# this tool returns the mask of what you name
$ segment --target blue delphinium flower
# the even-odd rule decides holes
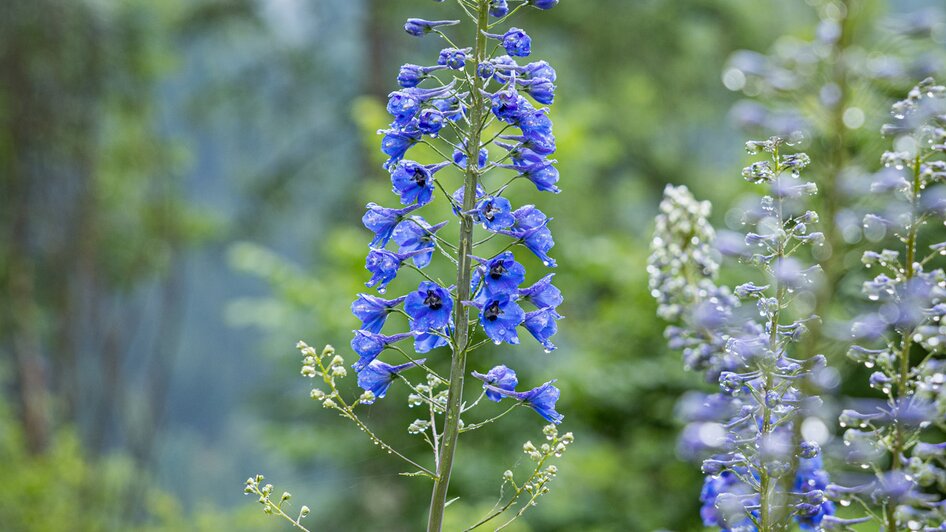
[[[439,65],[443,65],[454,70],[461,70],[466,66],[467,54],[471,52],[470,48],[461,49],[453,48],[446,48],[441,51],[437,62]]]
[[[388,160],[384,165],[385,168],[389,168],[403,158],[407,151],[422,140],[422,134],[415,120],[403,127],[395,127],[383,130],[379,130],[379,134],[383,134],[382,145],[382,152],[389,156]]]
[[[413,331],[420,333],[443,328],[450,322],[453,305],[453,301],[448,290],[430,281],[422,281],[417,290],[407,295],[404,305],[404,310],[412,319],[411,326]]]
[[[420,205],[425,205],[431,201],[434,189],[434,174],[449,164],[445,162],[440,164],[424,165],[408,160],[401,160],[391,173],[391,177],[394,193],[400,195],[401,203],[405,205],[416,203]]]
[[[418,127],[422,133],[435,137],[437,136],[444,126],[445,120],[443,113],[437,109],[433,108],[428,108],[421,111],[418,118]]]
[[[422,66],[411,64],[403,64],[397,77],[398,84],[404,88],[412,88],[416,87],[422,82],[429,77],[430,73],[448,68],[444,65]]]
[[[468,157],[465,151],[455,149],[453,155],[453,161],[459,166],[465,170],[467,162]],[[478,168],[484,168],[488,161],[488,151],[484,148],[479,151],[478,160]]]
[[[822,459],[819,453],[809,458],[801,458],[793,487],[795,492],[804,494],[804,500],[797,507],[798,513],[796,520],[802,530],[817,530],[824,518],[835,514],[835,508],[834,503],[826,499],[824,493],[829,483],[828,473],[823,469]],[[802,442],[810,447],[810,442]]]
[[[393,382],[400,372],[404,370],[424,363],[427,359],[420,359],[415,361],[396,366],[392,366],[378,360],[373,360],[361,370],[357,374],[357,385],[366,391],[372,392],[375,398],[383,398]],[[369,404],[374,402],[373,400],[366,400],[362,403]]]
[[[413,216],[409,219],[403,220],[397,225],[392,233],[392,238],[399,246],[398,253],[405,253],[418,250],[424,250],[424,253],[413,256],[412,260],[417,268],[424,268],[430,263],[435,245],[434,239],[437,232],[445,226],[448,222],[442,222],[431,227],[421,216]]]
[[[552,8],[556,6],[559,2],[559,0],[528,0],[529,5],[531,5],[535,7],[543,10],[547,10]]]
[[[490,6],[489,11],[490,15],[494,17],[499,18],[506,16],[509,12],[507,0],[490,0]]]
[[[530,302],[539,308],[556,308],[562,303],[563,299],[561,291],[550,283],[555,274],[549,274],[544,277],[529,287],[518,291],[521,300]]]
[[[421,249],[405,253],[396,253],[383,249],[371,249],[366,259],[366,267],[372,274],[371,279],[365,283],[368,288],[376,286],[379,293],[385,293],[387,284],[396,277],[398,271],[406,259],[425,252],[426,251]]]
[[[546,217],[540,210],[531,205],[527,205],[518,209],[512,213],[515,220],[513,227],[499,232],[517,238],[547,266],[556,267],[556,262],[548,255],[548,251],[554,246],[554,241],[547,225],[551,218]]]
[[[525,314],[520,306],[506,294],[498,294],[494,295],[486,293],[484,299],[475,303],[480,309],[480,322],[487,336],[497,344],[504,342],[518,345],[519,341],[516,329],[524,320]]]
[[[475,371],[471,372],[473,376],[485,382],[483,386],[487,398],[495,402],[500,402],[504,396],[490,387],[510,391],[514,391],[518,383],[516,372],[504,365],[498,365],[489,370],[485,375]]]
[[[517,150],[513,158],[513,164],[509,165],[502,165],[503,168],[511,169],[519,172],[519,176],[527,179],[533,183],[539,191],[547,191],[560,194],[561,190],[555,185],[559,180],[559,173],[557,169],[554,165],[555,161],[546,158],[531,150],[524,149],[522,150]]]
[[[535,339],[541,343],[547,352],[554,351],[556,347],[549,339],[557,333],[557,321],[563,317],[551,308],[544,308],[538,310],[526,313],[524,319],[524,327],[531,333]]]
[[[481,264],[477,269],[477,273],[483,280],[486,288],[490,294],[501,294],[518,295],[519,285],[524,281],[526,272],[525,267],[515,261],[513,253],[510,251],[506,251],[489,260],[478,258],[474,258]]]
[[[459,23],[459,20],[450,20],[432,21],[416,18],[408,18],[405,24],[404,28],[407,33],[414,36],[421,37],[429,33],[438,27],[455,25]]]
[[[519,84],[524,87],[524,91],[535,100],[540,103],[547,105],[552,104],[554,101],[556,87],[552,81],[546,78],[536,78],[529,80],[518,80]]]
[[[453,211],[456,215],[460,216],[460,207],[464,205],[465,187],[461,187],[454,192],[451,196],[454,206]],[[478,182],[475,191],[475,199],[478,200],[486,195],[485,190]]]
[[[518,57],[525,57],[531,55],[531,38],[522,29],[513,27],[508,30],[502,35],[492,34],[487,34],[487,36],[500,40],[501,44],[509,56]]]
[[[475,212],[473,211],[478,222],[482,223],[485,228],[492,231],[497,231],[510,228],[516,221],[516,219],[511,212],[512,207],[509,200],[501,196],[486,196],[478,201]]]
[[[446,346],[448,343],[444,335],[450,334],[448,330],[452,328],[448,325],[444,330],[440,331],[423,333],[419,334],[415,337],[414,346],[415,351],[422,354],[427,353],[434,349],[441,347]],[[413,329],[415,325],[411,324],[411,328]]]
[[[388,315],[393,311],[394,307],[403,302],[406,296],[402,296],[394,299],[388,300],[373,295],[363,294],[358,294],[358,298],[352,303],[351,308],[353,314],[362,321],[362,329],[374,333],[379,333],[382,329]]]
[[[545,61],[541,59],[540,61],[532,62],[520,68],[520,71],[523,79],[528,80],[544,78],[553,83],[557,80],[557,74],[554,68]]]
[[[361,357],[352,367],[358,372],[373,360],[389,345],[413,336],[413,333],[405,333],[393,335],[385,335],[364,330],[356,330],[350,344],[353,350]]]
[[[565,417],[555,410],[556,403],[560,396],[560,390],[552,384],[557,381],[553,380],[533,389],[525,392],[518,392],[506,390],[492,385],[487,385],[488,389],[500,395],[518,400],[535,411],[546,420],[555,424],[560,424]]]
[[[400,209],[395,209],[382,207],[372,202],[366,205],[367,212],[362,219],[364,226],[376,234],[369,245],[371,247],[383,247],[389,242],[396,226],[404,219],[406,215],[420,207],[420,204],[413,205]]]

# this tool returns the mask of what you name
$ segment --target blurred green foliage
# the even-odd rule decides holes
[[[308,399],[310,383],[300,376],[295,341],[335,344],[344,355],[355,321],[347,309],[364,282],[368,234],[359,223],[366,201],[394,204],[374,131],[388,122],[382,106],[401,62],[431,63],[440,43],[407,38],[399,27],[406,16],[443,18],[444,5],[416,0],[109,0],[11,0],[0,7],[0,219],[0,295],[6,304],[0,324],[0,355],[10,362],[10,379],[0,402],[0,458],[8,480],[0,490],[0,522],[14,530],[50,530],[67,521],[75,530],[283,530],[240,492],[243,478],[261,471],[313,511],[307,522],[319,530],[416,530],[428,505],[428,481],[398,477],[400,467],[349,425]],[[527,340],[518,350],[482,350],[470,367],[481,370],[500,360],[516,367],[524,384],[559,378],[566,429],[577,435],[550,493],[516,530],[698,530],[699,470],[676,456],[675,400],[701,382],[682,370],[678,355],[667,350],[647,287],[645,265],[651,222],[664,183],[687,184],[699,198],[714,200],[718,222],[746,189],[738,175],[744,138],[727,116],[737,97],[719,82],[728,56],[737,49],[766,50],[782,35],[810,38],[818,16],[806,1],[710,0],[565,0],[551,12],[525,14],[519,24],[533,36],[535,57],[549,60],[560,73],[555,118],[563,193],[553,198],[518,189],[513,200],[534,202],[554,219],[556,282],[566,295],[558,350],[548,355]],[[541,420],[519,412],[461,441],[448,531],[483,515],[496,499],[503,470],[525,463],[519,445],[541,437]],[[406,392],[397,388],[371,408],[369,420],[394,446],[421,456],[423,445],[407,434]],[[30,436],[26,402],[39,400],[43,433]],[[47,377],[34,397],[27,392],[31,366]],[[870,27],[886,9],[879,0],[858,24]],[[907,2],[903,10],[933,3]]]

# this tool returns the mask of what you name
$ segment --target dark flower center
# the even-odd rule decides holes
[[[424,303],[429,308],[432,310],[439,310],[443,305],[442,300],[439,294],[432,290],[428,290]]]
[[[427,176],[425,171],[419,167],[414,170],[413,180],[418,187],[425,187],[427,180]]]
[[[492,279],[498,279],[507,271],[502,261],[495,263],[491,266],[489,274]]]
[[[484,308],[484,318],[489,321],[495,321],[502,313],[499,307],[499,301],[494,301]]]
[[[500,213],[501,209],[495,208],[493,204],[494,203],[490,202],[485,205],[484,212],[484,217],[491,222],[494,218],[495,214]]]

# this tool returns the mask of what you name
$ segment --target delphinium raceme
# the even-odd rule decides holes
[[[892,247],[864,252],[862,261],[866,268],[881,270],[863,285],[863,292],[874,307],[855,321],[852,332],[857,342],[848,352],[849,357],[872,371],[869,385],[885,396],[884,402],[866,403],[843,411],[840,418],[847,461],[875,473],[855,484],[829,486],[828,493],[844,506],[855,503],[886,531],[903,530],[946,531],[946,468],[946,442],[941,442],[946,425],[946,357],[946,328],[941,319],[946,313],[946,273],[936,264],[946,253],[946,242],[939,242],[930,225],[940,225],[946,217],[946,88],[928,78],[910,91],[907,98],[893,105],[891,122],[883,127],[883,134],[893,140],[893,150],[882,154],[884,168],[876,174],[870,196],[880,202],[876,210],[864,216],[865,232],[876,242],[889,242]]]
[[[747,181],[769,188],[756,209],[745,214],[745,222],[750,228],[744,243],[714,242],[714,232],[707,222],[709,204],[696,202],[685,188],[668,187],[658,220],[650,264],[651,285],[661,316],[676,323],[666,330],[671,346],[684,350],[686,367],[703,371],[721,388],[719,393],[699,397],[691,433],[685,433],[682,444],[695,454],[704,453],[703,472],[707,475],[701,496],[703,524],[726,530],[788,531],[794,522],[804,529],[816,529],[834,519],[834,505],[824,498],[828,478],[822,467],[819,444],[808,441],[794,442],[793,426],[803,421],[820,400],[803,393],[801,383],[825,366],[823,356],[797,352],[797,344],[815,317],[793,301],[808,291],[820,271],[817,266],[805,266],[797,255],[803,248],[822,244],[823,235],[810,229],[818,220],[817,214],[804,208],[806,199],[818,189],[798,176],[810,161],[805,153],[785,153],[790,143],[775,137],[746,144],[751,154],[767,153],[770,160],[757,161],[742,172]],[[714,283],[719,254],[713,248],[759,269],[765,281],[743,283],[731,291]]]
[[[329,346],[320,354],[302,342],[303,375],[321,378],[327,388],[313,388],[312,397],[357,425],[387,452],[400,458],[412,468],[408,475],[431,478],[433,485],[427,530],[439,531],[442,527],[459,434],[482,428],[523,405],[549,423],[544,430],[546,444],[525,443],[523,451],[536,465],[527,477],[518,479],[511,470],[502,475],[503,495],[493,511],[470,527],[507,525],[536,503],[558,470],[547,462],[561,455],[573,440],[572,433],[559,434],[556,427],[565,416],[555,411],[560,392],[553,379],[534,387],[520,387],[518,374],[505,365],[474,368],[478,396],[467,402],[464,395],[469,354],[486,344],[519,344],[522,331],[532,336],[547,353],[555,349],[552,339],[556,332],[562,293],[552,284],[553,274],[530,278],[520,259],[532,253],[546,268],[557,265],[548,252],[555,245],[549,227],[550,218],[533,205],[514,206],[504,193],[512,186],[526,185],[540,192],[558,193],[559,174],[550,157],[557,149],[547,106],[554,101],[556,72],[546,61],[527,61],[533,42],[524,30],[506,25],[509,19],[522,9],[550,10],[559,0],[457,0],[457,14],[472,21],[472,46],[465,47],[446,34],[463,27],[460,20],[408,19],[403,29],[411,36],[441,38],[446,46],[429,66],[403,64],[396,79],[400,88],[389,95],[387,109],[394,121],[378,134],[398,206],[369,203],[362,223],[374,234],[366,260],[371,279],[365,284],[378,294],[360,293],[350,308],[361,323],[350,344],[360,358],[353,365],[362,396],[346,402],[335,382],[348,374],[342,358]],[[393,448],[371,431],[355,410],[385,397],[394,383],[407,385],[409,407],[426,407],[428,414],[412,422],[407,431],[425,440],[433,454],[432,465],[424,465]],[[457,240],[448,239],[449,221],[429,222],[420,211],[434,201],[447,203],[457,223]],[[302,526],[268,498],[273,487],[259,486],[261,479],[250,478],[246,492],[257,494],[266,509]],[[387,296],[387,286],[406,272],[414,272],[418,285],[406,294]],[[444,282],[429,267],[438,256],[451,265],[455,276]],[[470,411],[494,402],[510,405],[492,416],[474,415]],[[427,164],[408,159],[408,152],[417,147],[437,161]],[[384,331],[401,322],[407,330]],[[388,320],[393,314],[407,319]]]

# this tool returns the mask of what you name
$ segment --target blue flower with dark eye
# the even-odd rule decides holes
[[[547,105],[554,103],[554,93],[556,88],[552,81],[546,78],[536,78],[531,80],[520,80],[518,83],[524,87],[525,92],[538,102]]]
[[[509,200],[501,196],[487,196],[478,201],[475,211],[470,214],[476,214],[476,220],[484,225],[485,228],[494,231],[498,231],[510,228],[516,221],[515,217],[510,212],[512,208]]]
[[[433,108],[428,108],[420,112],[418,126],[422,133],[436,137],[444,126],[444,116],[442,112]]]
[[[415,256],[411,259],[418,268],[424,268],[430,263],[435,245],[434,240],[435,233],[445,226],[447,222],[442,222],[434,226],[429,225],[421,216],[413,216],[409,219],[400,222],[393,231],[392,238],[399,246],[399,254],[423,249],[426,252]]]
[[[489,37],[500,40],[501,44],[509,56],[518,57],[525,57],[531,54],[531,38],[521,29],[513,27],[505,33],[501,35],[493,34],[485,34]]]
[[[520,177],[523,177],[531,181],[539,191],[547,191],[558,194],[561,190],[555,185],[558,181],[560,176],[558,171],[554,166],[555,161],[546,158],[530,150],[522,150],[513,155],[513,165],[501,165],[501,167],[518,171]]]
[[[489,388],[490,386],[507,391],[514,391],[518,384],[518,380],[515,372],[504,365],[494,366],[486,375],[473,371],[472,376],[483,381],[486,397],[495,402],[500,402],[504,396],[498,392]]]
[[[550,283],[555,274],[548,274],[530,287],[518,291],[520,299],[527,301],[533,304],[538,308],[556,308],[562,303],[563,299],[561,291]]]
[[[519,344],[516,328],[523,322],[525,314],[521,307],[506,294],[486,294],[485,297],[473,304],[479,306],[480,310],[479,319],[486,335],[497,344],[504,342],[511,344]]]
[[[371,247],[384,247],[388,243],[397,224],[403,220],[407,214],[419,208],[420,204],[413,205],[400,209],[395,209],[382,207],[372,202],[366,205],[367,211],[362,220],[364,226],[375,233],[375,236],[369,245]]]
[[[372,248],[366,259],[366,268],[372,273],[372,277],[366,284],[367,287],[377,286],[378,293],[385,293],[387,284],[395,278],[399,269],[402,265],[404,260],[419,254],[424,253],[424,249],[406,253],[394,253],[384,249]]]
[[[565,417],[555,410],[556,403],[560,396],[560,390],[552,384],[557,381],[553,380],[533,389],[525,392],[508,391],[504,389],[489,385],[488,388],[497,393],[503,396],[510,397],[520,401],[534,410],[547,421],[558,425]]]
[[[403,158],[407,151],[422,139],[422,134],[416,121],[412,121],[411,123],[402,128],[392,128],[384,130],[379,130],[378,134],[383,134],[381,146],[383,153],[390,157],[383,165],[385,169],[389,168]]]
[[[557,349],[555,345],[551,343],[550,338],[557,333],[557,325],[556,321],[562,318],[553,308],[544,308],[542,309],[526,313],[524,320],[524,327],[531,333],[535,339],[541,343],[547,352]]]
[[[407,33],[414,36],[421,37],[429,33],[438,27],[454,25],[459,23],[459,20],[451,20],[431,21],[415,18],[408,18],[405,24],[404,28]]]
[[[444,65],[451,69],[458,70],[462,70],[465,66],[468,52],[472,52],[470,48],[461,49],[451,48],[446,48],[440,52],[437,63],[440,65]]]
[[[405,298],[405,296],[390,300],[367,294],[358,294],[358,298],[351,304],[351,311],[356,317],[362,321],[362,329],[374,333],[379,333],[382,329],[388,315],[392,312],[394,307],[402,302]]]
[[[548,252],[555,244],[547,225],[551,218],[547,218],[540,210],[531,205],[527,205],[512,212],[516,222],[511,229],[497,231],[503,234],[517,238],[547,266],[552,267],[556,266],[555,260],[548,256]]]
[[[460,167],[465,169],[468,157],[466,153],[458,149],[455,149],[453,155],[453,160]],[[479,151],[478,158],[478,167],[483,169],[488,161],[488,152],[484,147]]]
[[[482,278],[489,293],[498,295],[499,294],[518,295],[518,287],[524,281],[526,271],[524,267],[514,260],[514,254],[510,251],[506,251],[490,260],[474,257],[480,264],[476,271]]]
[[[411,362],[396,366],[392,366],[378,360],[374,360],[358,372],[357,379],[358,386],[367,391],[371,391],[376,398],[383,398],[393,382],[399,373],[404,370],[424,363],[427,359],[420,359]],[[375,401],[364,401],[365,404],[370,404]]]
[[[413,333],[406,333],[387,336],[363,330],[353,331],[355,335],[350,344],[353,350],[361,357],[353,366],[356,371],[360,371],[379,355],[387,346],[391,344],[413,336]]]
[[[422,281],[417,290],[407,295],[404,305],[404,311],[412,318],[411,327],[414,332],[422,333],[432,330],[441,329],[449,324],[453,308],[453,301],[448,290],[430,281]]]
[[[426,166],[409,160],[402,160],[391,173],[393,192],[399,195],[402,204],[406,205],[414,203],[425,205],[431,201],[434,189],[434,180],[433,175],[450,163],[435,164]]]
[[[528,0],[529,5],[531,5],[537,8],[545,10],[550,9],[556,6],[559,2],[559,0]]]
[[[494,17],[499,18],[503,17],[507,15],[509,11],[507,0],[490,0],[489,11],[490,15]]]

